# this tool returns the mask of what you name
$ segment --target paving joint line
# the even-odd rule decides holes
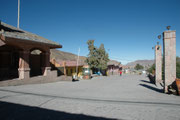
[[[11,97],[24,95],[25,94],[18,93],[14,95],[9,95],[1,97],[0,96],[0,101],[2,99]]]
[[[130,101],[120,100],[122,101],[114,100],[109,100],[105,99],[107,100],[99,99],[83,98],[68,97],[62,96],[47,95],[43,94],[30,93],[26,92],[15,91],[9,90],[0,89],[0,91],[4,91],[8,92],[19,93],[26,95],[31,95],[45,97],[52,98],[56,99],[55,98],[67,99],[74,100],[89,101],[99,102],[114,103],[121,103],[134,104],[138,104],[153,105],[158,105],[173,106],[180,106],[180,104],[172,103],[166,103],[154,102],[150,102],[134,101]]]
[[[45,104],[55,99],[56,98],[52,98],[44,102],[37,106],[40,107],[41,107]]]

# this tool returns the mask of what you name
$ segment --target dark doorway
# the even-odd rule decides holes
[[[31,77],[36,76],[42,75],[42,57],[41,53],[43,53],[39,50],[32,50],[30,54],[30,62],[29,60],[30,64],[30,70],[31,68],[30,73],[30,75]]]
[[[5,80],[18,78],[19,77],[18,73],[19,63],[19,51],[21,50],[13,46],[3,45],[5,46],[1,46],[0,49],[0,80]]]

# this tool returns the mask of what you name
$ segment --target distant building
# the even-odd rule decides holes
[[[65,61],[61,61],[53,59],[52,58],[51,62],[54,66],[55,68],[59,70],[59,72],[62,72],[60,73],[68,76],[73,76],[71,75],[76,74],[76,66],[77,68],[78,67],[78,71],[77,72],[78,72],[78,76],[81,76],[82,74],[82,69],[84,65],[84,63],[79,62],[77,66],[77,61],[71,61],[67,60]]]
[[[121,63],[113,60],[111,60],[107,63],[108,65],[108,70],[107,68],[108,75],[118,75],[119,73],[119,71],[121,67]]]
[[[128,66],[124,65],[122,67],[124,75],[125,74],[131,73],[130,72],[130,68]]]
[[[50,49],[61,48],[63,47],[59,44],[32,33],[17,28],[2,22],[0,22],[0,80],[8,79],[12,79],[16,78],[23,79],[29,78],[33,76],[37,76],[41,75],[43,76],[47,76],[51,73],[50,60]],[[38,50],[41,51],[37,54],[32,53],[34,50]]]

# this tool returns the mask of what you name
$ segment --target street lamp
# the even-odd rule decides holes
[[[166,26],[167,30],[170,30],[171,26],[167,26],[167,28]]]
[[[161,35],[158,35],[158,39],[161,39]]]

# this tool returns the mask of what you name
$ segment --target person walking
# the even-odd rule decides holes
[[[120,76],[122,76],[122,70],[120,70]]]

